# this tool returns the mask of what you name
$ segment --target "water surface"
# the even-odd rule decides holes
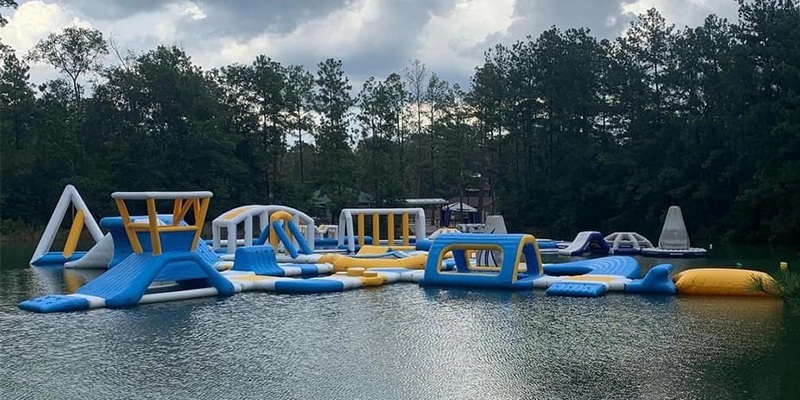
[[[3,245],[0,251],[0,399],[163,399],[167,398],[262,399],[650,399],[800,399],[800,317],[772,299],[653,296],[611,294],[598,299],[547,298],[543,293],[424,289],[410,283],[334,294],[298,296],[246,293],[223,299],[213,298],[150,305],[122,310],[103,309],[77,313],[40,315],[17,310],[18,301],[48,293],[73,291],[97,273],[26,267],[33,247],[26,245]],[[766,271],[776,266],[778,259],[793,256],[763,251],[676,263],[678,269],[702,265],[729,265],[737,262]],[[641,259],[646,267],[659,260]]]

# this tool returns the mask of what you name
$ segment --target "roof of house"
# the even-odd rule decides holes
[[[441,205],[449,203],[446,199],[440,198],[415,198],[413,199],[405,199],[405,202],[409,205]]]

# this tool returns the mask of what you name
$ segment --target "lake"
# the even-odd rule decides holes
[[[34,245],[1,244],[0,257],[0,399],[176,399],[199,398],[228,399],[792,399],[800,398],[800,315],[774,299],[624,295],[613,293],[597,299],[546,297],[543,292],[514,292],[425,289],[411,283],[322,295],[280,295],[246,292],[229,298],[212,298],[149,305],[123,310],[100,309],[87,312],[40,315],[17,310],[16,303],[42,294],[73,291],[98,273],[26,266]],[[780,261],[789,261],[794,270],[799,264],[797,253],[751,249],[747,250],[714,250],[708,259],[674,261],[677,270],[704,265],[730,265],[739,262],[750,268],[774,271]],[[642,266],[654,266],[659,260],[641,258]]]

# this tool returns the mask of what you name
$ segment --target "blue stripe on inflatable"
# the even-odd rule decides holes
[[[300,255],[297,250],[293,244],[289,239],[284,230],[282,225],[283,221],[277,220],[272,222],[273,229],[278,236],[280,240],[283,244],[285,249],[289,252],[292,258],[296,258]]]
[[[64,264],[65,262],[78,260],[83,257],[87,253],[84,251],[76,251],[69,258],[64,257],[62,252],[50,252],[46,253],[32,263],[33,266],[59,266]]]
[[[399,259],[406,258],[410,256],[408,253],[401,251],[387,251],[386,253],[376,254],[354,255],[353,258],[368,259]]]
[[[540,249],[556,249],[557,247],[557,242],[555,241],[549,240],[547,241],[543,240],[539,240],[538,239],[537,244]]]
[[[269,229],[264,228],[260,234],[258,238],[254,241],[254,245],[265,245],[267,242],[269,235]]]
[[[317,265],[313,264],[291,264],[291,266],[295,267],[299,267],[301,270],[301,276],[305,277],[310,276],[315,276],[319,275],[319,268]]]
[[[313,252],[306,241],[302,234],[302,233],[297,225],[294,221],[288,221],[288,225],[289,229],[300,247],[300,252],[303,254],[312,254]]]
[[[89,309],[89,303],[87,299],[74,296],[60,295],[47,295],[41,297],[28,300],[20,303],[18,307],[23,310],[41,313],[64,312],[85,310]]]
[[[299,294],[322,293],[339,292],[344,291],[344,286],[343,282],[333,279],[294,279],[290,280],[280,280],[275,283],[275,291],[278,293],[293,294],[291,293]]]
[[[550,296],[586,297],[598,297],[604,294],[606,290],[606,286],[599,283],[577,282],[557,282],[552,285],[546,290],[546,294]]]

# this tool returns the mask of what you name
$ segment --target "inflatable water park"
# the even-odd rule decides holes
[[[616,232],[604,237],[596,231],[580,232],[572,243],[538,238],[528,233],[508,233],[502,215],[489,216],[482,233],[465,233],[453,228],[440,228],[428,234],[425,213],[422,208],[350,208],[342,210],[337,225],[316,225],[313,218],[299,210],[279,205],[245,205],[225,212],[211,220],[211,239],[201,237],[213,193],[206,191],[113,192],[111,196],[119,215],[103,217],[98,224],[75,188],[69,184],[65,189],[29,263],[35,268],[94,268],[104,272],[69,294],[49,294],[21,302],[18,308],[39,313],[79,311],[97,308],[123,308],[143,304],[215,296],[230,296],[249,291],[295,294],[329,293],[400,283],[434,287],[485,290],[542,290],[547,296],[598,297],[612,291],[627,294],[768,296],[767,292],[753,290],[753,281],[763,282],[768,288],[773,279],[764,272],[725,268],[697,268],[673,274],[673,265],[664,263],[644,271],[633,254],[677,257],[702,256],[706,250],[691,248],[679,207],[669,209],[657,247],[636,232]],[[75,213],[62,251],[52,251],[56,234],[70,208]],[[542,253],[574,256],[589,255],[594,257],[549,264],[542,263]],[[76,251],[84,227],[96,243],[87,251]],[[128,210],[142,210],[142,215],[134,215]]]

